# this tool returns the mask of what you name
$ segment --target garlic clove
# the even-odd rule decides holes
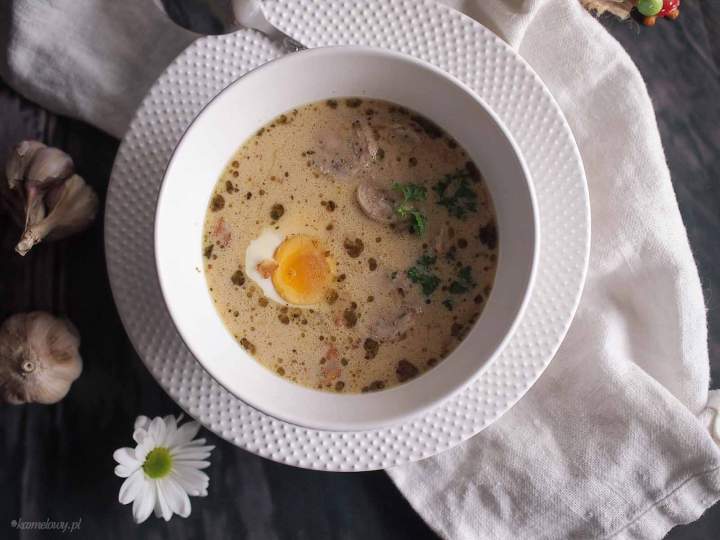
[[[78,378],[82,371],[82,360],[79,353],[79,336],[74,326],[68,321],[57,318],[45,312],[33,312],[13,315],[0,326],[0,400],[16,404],[32,402],[49,404],[57,402],[67,394],[72,383]]]
[[[24,255],[35,245],[44,239],[60,239],[85,229],[93,220],[98,210],[99,202],[95,193],[79,175],[73,175],[54,190],[49,198],[53,205],[48,204],[49,212],[41,221],[26,227],[16,249],[19,254]]]
[[[58,182],[66,179],[72,175],[74,171],[74,164],[72,158],[60,149],[51,147],[45,147],[36,152],[27,170],[26,179],[29,188],[38,188],[49,187]]]
[[[25,211],[26,220],[25,225],[26,229],[30,224],[30,220],[34,213],[37,206],[42,205],[43,197],[46,191],[69,177],[74,172],[74,164],[69,155],[57,148],[45,147],[36,152],[27,170],[25,177],[25,194],[26,198]]]
[[[9,188],[13,191],[22,183],[31,162],[37,153],[42,149],[46,148],[46,145],[38,141],[31,140],[27,140],[19,143],[13,148],[6,164],[6,175]]]

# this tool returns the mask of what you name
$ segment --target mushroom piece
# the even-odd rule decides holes
[[[393,123],[387,126],[378,126],[379,130],[384,131],[384,135],[391,139],[401,152],[405,153],[410,152],[421,143],[422,139],[420,133],[422,131],[419,127],[413,128],[414,124],[407,124]]]
[[[393,192],[376,187],[369,183],[364,182],[359,184],[356,190],[356,196],[359,206],[368,217],[375,221],[386,224],[398,221],[399,217],[395,212],[395,208],[396,200]]]
[[[384,318],[379,319],[372,324],[369,329],[369,334],[371,338],[384,343],[397,341],[404,334],[410,330],[414,325],[418,316],[422,313],[421,309],[413,307],[407,307],[399,316],[390,319]]]
[[[375,160],[379,149],[378,144],[372,129],[366,122],[357,120],[349,128],[339,129],[327,129],[320,132],[317,138],[317,144],[313,152],[310,156],[310,163],[322,174],[340,178],[348,178],[356,175],[365,169]]]

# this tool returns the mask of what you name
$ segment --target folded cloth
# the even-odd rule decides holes
[[[97,0],[4,0],[0,6],[0,74],[7,83],[24,96],[55,112],[81,119],[119,138],[124,134],[134,113],[150,86],[169,63],[198,36],[177,26],[149,0],[123,0],[118,2]]]
[[[652,107],[640,75],[622,48],[578,3],[565,0],[445,0],[499,34],[529,62],[552,91],[574,132],[586,169],[591,199],[593,239],[588,279],[578,313],[555,360],[529,393],[497,422],[463,445],[433,458],[387,471],[414,507],[437,532],[447,538],[660,538],[675,524],[692,521],[720,497],[720,394],[708,395],[709,373],[704,307],[699,280],[673,192]],[[0,6],[0,36],[7,44],[0,71],[5,80],[27,96],[52,110],[80,118],[121,137],[145,89],[194,35],[172,25],[145,0],[108,3],[101,0],[15,0]]]
[[[641,76],[621,46],[578,3],[565,0],[525,1],[485,0],[453,3],[501,35],[529,62],[556,98],[574,133],[586,170],[591,201],[592,237],[589,273],[579,309],[565,341],[546,372],[524,398],[491,427],[459,447],[427,460],[388,471],[402,492],[436,530],[449,538],[661,538],[675,524],[693,521],[720,496],[720,451],[705,427],[711,412],[698,417],[708,403],[709,369],[704,305],[698,276],[676,202],[651,103]]]

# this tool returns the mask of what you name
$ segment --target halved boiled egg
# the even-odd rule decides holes
[[[260,286],[266,296],[282,304],[301,306],[317,304],[322,301],[334,275],[334,262],[320,240],[309,235],[299,234],[284,237],[275,230],[266,229],[261,235],[250,243],[246,251],[245,264],[245,274]]]
[[[295,235],[285,239],[276,250],[274,258],[278,265],[272,274],[272,282],[279,295],[288,302],[298,305],[316,304],[321,302],[331,281],[333,263],[328,253],[318,239],[305,235]]]

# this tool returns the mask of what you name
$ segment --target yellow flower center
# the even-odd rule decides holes
[[[170,473],[173,461],[169,450],[164,447],[157,447],[150,451],[147,455],[142,467],[145,473],[149,478],[158,479],[163,477]]]

